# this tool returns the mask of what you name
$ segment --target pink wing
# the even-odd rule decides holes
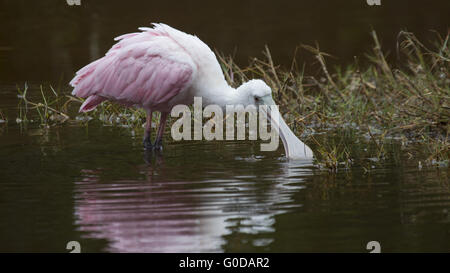
[[[72,94],[87,99],[80,108],[80,113],[92,110],[104,100],[112,100],[130,106],[134,105],[149,108],[154,108],[166,103],[175,96],[189,87],[192,81],[195,68],[189,54],[164,32],[153,29],[145,29],[145,32],[127,34],[116,38],[119,42],[110,49],[106,56],[90,64],[78,71],[76,76],[70,83],[74,88]]]

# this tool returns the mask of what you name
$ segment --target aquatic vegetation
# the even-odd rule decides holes
[[[60,105],[61,98],[51,85],[50,88],[54,96],[54,97],[49,96],[44,94],[43,88],[41,84],[39,91],[41,95],[41,99],[38,103],[28,100],[27,96],[28,90],[28,84],[25,83],[23,90],[18,87],[17,89],[18,93],[19,103],[18,107],[19,111],[18,117],[16,119],[17,123],[29,122],[28,115],[29,112],[32,111],[37,114],[38,120],[42,126],[46,126],[52,123],[63,123],[70,118],[64,111],[64,107]]]
[[[333,172],[337,172],[340,166],[344,167],[348,170],[351,166],[353,164],[353,160],[349,152],[349,148],[347,144],[341,140],[337,145],[333,139],[331,142],[327,141],[321,143],[317,141],[313,138],[317,144],[318,148],[316,150],[316,159],[320,168],[328,169]]]
[[[106,102],[101,104],[98,108],[91,112],[81,114],[76,112],[76,108],[84,101],[82,99],[66,94],[66,92],[60,90],[56,91],[51,85],[48,90],[44,90],[41,84],[38,90],[32,91],[38,91],[40,96],[34,96],[31,100],[27,95],[29,91],[28,84],[25,83],[24,88],[17,87],[19,101],[18,108],[18,114],[16,120],[17,123],[25,123],[29,122],[38,123],[42,126],[52,126],[66,123],[67,122],[73,122],[87,125],[88,122],[94,119],[100,120],[105,125],[116,125],[126,127],[136,127],[142,125],[142,118],[145,118],[145,113],[139,109],[125,108],[113,103]],[[27,115],[31,113],[34,118],[30,120]]]
[[[315,150],[318,165],[334,172],[341,168],[349,170],[353,164],[361,164],[368,172],[380,162],[390,159],[399,160],[395,158],[395,153],[402,152],[419,162],[421,167],[428,166],[448,167],[450,146],[449,136],[450,102],[450,79],[449,75],[450,53],[449,34],[444,38],[437,33],[434,41],[429,45],[422,42],[412,33],[403,31],[398,34],[397,59],[396,64],[386,58],[377,35],[374,30],[371,34],[373,41],[373,52],[367,55],[363,62],[358,57],[349,65],[329,68],[327,61],[332,55],[321,51],[319,46],[302,45],[298,49],[312,54],[319,72],[313,75],[306,75],[306,65],[299,66],[298,59],[294,58],[289,68],[284,68],[275,64],[268,47],[265,47],[263,59],[252,59],[247,67],[241,68],[234,61],[232,57],[217,53],[227,82],[235,87],[252,78],[261,78],[273,89],[275,99],[286,121],[294,131]],[[45,91],[42,86],[33,92],[33,98],[29,98],[29,89],[26,84],[23,90],[18,88],[19,110],[16,121],[20,123],[29,122],[32,113],[33,121],[45,126],[75,123],[86,125],[90,122],[99,122],[108,126],[120,126],[130,128],[141,128],[145,121],[145,114],[143,110],[126,108],[105,101],[93,112],[78,114],[77,109],[83,100],[66,94],[71,90],[55,90],[51,87]],[[402,151],[389,151],[387,145],[392,142],[401,142]],[[330,137],[321,137],[325,135],[345,136],[345,141],[330,141]],[[357,141],[360,143],[358,152],[349,146]],[[420,145],[422,150],[410,149],[411,144]],[[8,120],[4,116],[0,110],[0,120]]]
[[[448,162],[450,147],[448,135],[450,112],[450,85],[449,70],[450,55],[449,34],[444,39],[437,34],[434,44],[430,47],[426,46],[410,32],[400,32],[398,36],[398,66],[390,65],[382,50],[376,32],[371,33],[374,44],[373,53],[367,55],[369,62],[363,66],[356,57],[354,64],[344,67],[335,67],[333,71],[327,67],[326,59],[332,55],[320,51],[319,46],[302,45],[300,48],[313,54],[321,71],[316,76],[305,76],[305,65],[300,70],[295,58],[289,70],[275,66],[268,48],[265,49],[266,60],[254,59],[248,68],[240,69],[230,57],[220,56],[228,81],[238,83],[252,77],[262,77],[275,91],[275,99],[280,106],[280,110],[290,116],[291,126],[308,138],[319,132],[330,131],[354,130],[357,134],[366,137],[368,144],[373,144],[376,148],[372,154],[377,161],[386,159],[389,155],[386,153],[384,144],[391,140],[406,140],[406,144],[421,143],[426,151],[427,161]],[[352,157],[341,144],[319,143],[312,138],[308,143],[317,143],[316,155],[319,163],[334,171],[340,163],[346,165]]]

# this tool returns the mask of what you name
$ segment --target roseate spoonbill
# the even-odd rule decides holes
[[[70,83],[74,88],[72,94],[86,99],[80,108],[80,112],[91,111],[104,100],[114,101],[127,106],[141,107],[147,111],[144,139],[144,148],[149,149],[162,149],[162,140],[168,115],[174,106],[179,104],[192,105],[194,97],[201,97],[205,105],[214,104],[225,107],[227,105],[275,105],[270,87],[261,80],[252,80],[243,84],[237,89],[233,88],[228,85],[215,55],[208,46],[197,37],[183,32],[164,24],[153,24],[153,28],[139,28],[141,32],[125,34],[116,38],[117,43],[101,58],[80,69]],[[285,148],[286,156],[291,159],[299,159],[312,158],[313,154],[310,148],[298,139],[280,116],[278,111],[275,116],[268,115],[275,123],[278,128]],[[155,144],[151,144],[151,120],[153,111],[161,111],[160,125],[158,129]]]

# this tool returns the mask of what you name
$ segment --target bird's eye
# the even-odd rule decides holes
[[[260,98],[259,97],[255,97],[255,101],[258,102],[260,101]]]

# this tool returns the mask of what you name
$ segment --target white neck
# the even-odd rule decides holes
[[[212,104],[218,105],[224,107],[227,105],[239,105],[237,104],[248,105],[248,95],[246,93],[231,87],[227,84],[223,84],[225,85],[218,86],[214,88],[210,88],[203,90],[202,94],[203,100],[203,104],[204,106]]]

